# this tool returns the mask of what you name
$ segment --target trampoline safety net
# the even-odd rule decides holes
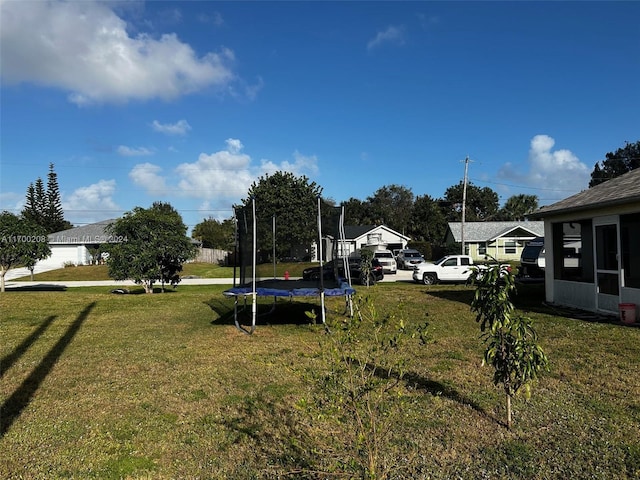
[[[286,235],[288,225],[279,225],[276,216],[268,215],[271,222],[256,218],[256,200],[252,198],[249,204],[235,207],[236,229],[236,265],[234,275],[234,287],[224,292],[227,296],[236,296],[236,306],[235,310],[236,326],[247,333],[252,333],[255,328],[256,306],[256,296],[270,296],[277,297],[300,296],[320,296],[323,311],[322,320],[324,324],[324,295],[332,296],[345,295],[350,306],[351,297],[355,291],[351,286],[351,278],[341,278],[334,271],[334,280],[329,280],[320,275],[319,281],[313,282],[288,281],[276,279],[275,266],[277,229],[281,229],[282,233]],[[320,268],[331,259],[335,267],[346,260],[341,253],[346,251],[345,246],[343,219],[343,208],[330,205],[317,198],[317,224],[315,257],[319,259]],[[266,280],[257,278],[256,267],[259,254],[267,253],[258,251],[258,239],[271,241],[273,249],[269,253],[274,265],[273,279]],[[244,329],[237,320],[238,296],[248,297],[252,296],[252,325],[250,330]],[[349,269],[344,265],[341,270],[348,273]],[[260,245],[266,245],[263,240]]]

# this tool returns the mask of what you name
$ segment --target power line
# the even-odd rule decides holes
[[[525,185],[516,185],[488,180],[484,180],[472,179],[474,182],[491,184],[505,186],[515,188],[546,191],[563,192],[575,192],[575,189],[548,188],[527,186]]]

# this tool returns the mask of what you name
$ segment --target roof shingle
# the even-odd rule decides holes
[[[108,225],[115,222],[115,219],[110,219],[79,227],[76,227],[62,231],[53,233],[48,235],[48,240],[50,244],[84,244],[107,243],[107,236],[105,229]]]
[[[535,236],[543,236],[544,232],[544,222],[540,221],[525,221],[521,222],[507,221],[499,222],[465,222],[465,226],[464,230],[465,236],[465,242],[486,242],[505,235],[511,231],[520,228],[525,229],[530,232]],[[449,222],[449,228],[456,242],[462,242],[462,222]]]

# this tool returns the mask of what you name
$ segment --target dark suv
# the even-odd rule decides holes
[[[361,260],[358,258],[349,258],[348,262],[350,275],[352,282],[367,285],[366,276],[363,276],[361,265]],[[343,260],[332,261],[323,264],[323,272],[324,279],[333,279],[336,262],[337,263],[338,275],[344,279]],[[383,267],[375,257],[372,261],[372,267],[370,272],[368,284],[374,284],[384,278]],[[320,266],[307,268],[303,272],[303,280],[320,280]]]

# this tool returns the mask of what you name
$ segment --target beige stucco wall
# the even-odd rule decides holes
[[[501,238],[487,245],[486,254],[495,258],[499,261],[509,262],[512,261],[519,261],[526,240],[516,240],[509,238]],[[485,254],[479,254],[480,243],[467,243],[467,249],[470,256],[476,261],[485,261]],[[516,241],[516,253],[512,254],[505,254],[504,243],[509,241]]]

